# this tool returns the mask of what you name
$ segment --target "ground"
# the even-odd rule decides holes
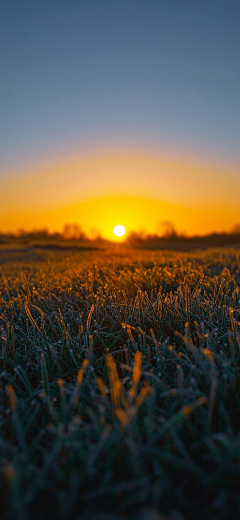
[[[1,499],[2,518],[6,520],[36,519],[163,520],[238,519],[240,503],[240,384],[239,362],[240,358],[239,313],[240,250],[236,249],[220,249],[183,253],[167,251],[135,251],[117,246],[110,249],[88,251],[71,248],[9,248],[5,245],[0,252],[0,311],[1,357],[0,389]]]

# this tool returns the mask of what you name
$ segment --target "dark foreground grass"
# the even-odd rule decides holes
[[[92,519],[113,520],[118,519],[163,520],[238,519],[240,508],[240,355],[239,314],[240,250],[211,250],[197,253],[138,253],[128,251],[126,255],[109,251],[98,253],[63,253],[39,252],[33,257],[5,259],[1,266],[0,328],[1,332],[0,412],[1,484],[1,518],[6,520],[19,519]]]

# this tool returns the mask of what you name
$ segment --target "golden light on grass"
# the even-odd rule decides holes
[[[144,399],[150,393],[150,387],[148,382],[144,382],[144,384],[137,396],[137,394],[141,376],[142,358],[142,353],[138,350],[134,355],[134,361],[133,370],[127,365],[120,365],[130,371],[132,370],[132,380],[130,389],[126,395],[122,382],[119,377],[116,363],[112,354],[106,354],[106,364],[107,364],[110,392],[111,401],[114,407],[114,413],[119,420],[122,426],[127,426],[130,424],[132,417],[136,414]],[[107,396],[105,384],[102,379],[98,377],[96,381],[102,395],[106,400]]]
[[[121,237],[125,234],[125,230],[126,231],[124,226],[122,225],[116,225],[114,228],[113,233],[114,231],[115,236],[120,237]]]

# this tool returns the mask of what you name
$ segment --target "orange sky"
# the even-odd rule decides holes
[[[202,161],[197,158],[185,158],[181,155],[134,151],[91,152],[85,155],[46,160],[41,163],[33,164],[27,168],[22,165],[5,175],[0,182],[0,231],[15,231],[21,227],[27,229],[47,227],[51,230],[61,230],[65,223],[79,223],[88,234],[92,228],[98,229],[105,238],[113,238],[113,227],[117,224],[123,224],[127,231],[144,229],[148,232],[160,231],[160,223],[165,220],[172,221],[178,230],[191,234],[223,230],[227,231],[235,224],[240,222],[240,206],[239,202],[240,188],[239,168],[231,164],[218,164],[216,160]]]

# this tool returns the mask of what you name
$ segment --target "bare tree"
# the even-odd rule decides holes
[[[235,224],[237,225],[234,225],[231,231],[231,234],[240,234],[240,224]]]
[[[162,223],[161,221],[162,235],[162,236],[167,238],[172,237],[176,237],[177,235],[177,233],[175,227],[173,223],[169,221],[163,221]]]
[[[75,223],[71,224],[65,224],[65,225],[63,229],[63,235],[66,240],[86,240],[87,237],[83,231],[81,226]]]

